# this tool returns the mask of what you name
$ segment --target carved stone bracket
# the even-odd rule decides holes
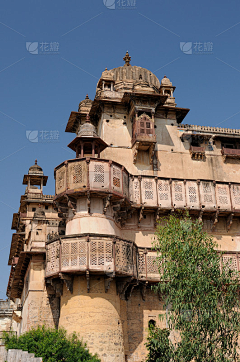
[[[203,210],[201,210],[199,214],[198,219],[201,223],[202,222],[203,212]]]
[[[47,284],[48,282],[53,288],[55,292],[56,297],[61,297],[63,293],[63,284],[61,280],[57,279],[49,279],[51,280],[47,280]]]
[[[227,230],[230,231],[231,226],[233,222],[233,219],[234,213],[232,213],[228,216],[227,221]]]
[[[158,222],[160,219],[160,212],[161,208],[159,207],[158,207],[155,214],[155,221],[154,226],[156,227]]]
[[[66,274],[60,273],[59,274],[59,275],[61,279],[62,280],[63,280],[66,286],[68,291],[70,291],[71,295],[73,292],[73,277]]]
[[[128,287],[132,281],[133,279],[133,277],[130,277],[126,278],[122,281],[117,281],[117,293],[120,297],[121,299],[126,300],[126,296],[125,293]]]
[[[133,291],[135,287],[139,285],[139,283],[137,280],[131,283],[130,284],[127,288],[125,292],[125,296],[126,300],[129,300],[131,297]]]
[[[68,203],[68,207],[71,208],[72,211],[75,216],[76,213],[76,204],[75,200],[71,199],[67,194],[66,196]]]
[[[108,196],[105,200],[103,211],[103,214],[105,214],[107,210],[107,209],[110,205],[112,195],[108,195]]]
[[[155,149],[155,143],[154,143],[150,145],[149,150],[149,161],[152,166],[153,162],[155,151],[154,153]]]
[[[139,213],[139,218],[138,222],[140,223],[143,218],[143,215],[144,207],[142,204],[142,208],[141,206]]]
[[[146,291],[148,282],[147,284],[147,282],[145,283],[140,285],[140,291],[143,301],[145,301],[146,295]]]
[[[133,163],[135,164],[137,160],[138,151],[139,147],[139,142],[135,142],[134,146],[133,147]]]
[[[212,231],[214,231],[219,220],[218,219],[219,214],[219,210],[217,210],[214,216],[212,222],[213,220]]]
[[[111,281],[114,279],[111,277],[107,277],[107,279],[106,277],[104,281],[105,287],[105,293],[107,293],[110,288]]]
[[[90,274],[88,270],[86,272],[87,286],[87,293],[91,292],[90,291]]]

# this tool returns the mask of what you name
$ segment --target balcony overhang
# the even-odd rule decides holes
[[[11,246],[10,251],[8,263],[8,265],[12,265],[12,260],[14,256],[18,256],[18,255],[22,250],[25,236],[25,232],[21,232],[19,233],[14,233],[12,236]]]

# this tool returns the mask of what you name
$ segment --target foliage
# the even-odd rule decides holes
[[[32,329],[18,337],[5,333],[4,338],[6,349],[21,349],[30,353],[34,353],[36,357],[42,357],[44,362],[57,362],[61,361],[68,362],[100,362],[96,355],[91,355],[85,345],[80,341],[75,333],[70,336],[69,337],[64,329],[50,329],[43,326],[36,329]]]
[[[149,327],[149,334],[147,340],[146,347],[148,351],[148,354],[146,362],[170,362],[172,355],[172,346],[168,338],[170,333],[167,329],[160,329],[154,325]]]
[[[175,345],[172,361],[193,361],[198,362],[203,361],[216,362],[239,361],[237,350],[239,327],[239,281],[237,272],[233,271],[229,263],[220,267],[221,256],[216,250],[217,246],[212,237],[203,231],[201,222],[192,220],[188,214],[175,216],[171,215],[158,225],[154,247],[158,252],[158,261],[161,281],[156,289],[163,296],[165,307],[169,309],[168,324],[169,328],[179,335],[178,341]]]

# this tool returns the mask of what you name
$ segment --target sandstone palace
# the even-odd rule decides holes
[[[44,324],[53,327],[64,327],[69,334],[75,330],[86,343],[91,352],[97,352],[103,362],[141,362],[146,355],[146,340],[149,321],[156,321],[157,325],[166,327],[166,322],[160,322],[158,316],[165,313],[161,299],[150,288],[159,281],[156,253],[151,248],[157,223],[163,216],[178,210],[189,210],[190,215],[201,220],[205,230],[214,236],[220,250],[224,252],[223,260],[232,259],[232,268],[239,270],[240,226],[240,183],[239,179],[240,147],[240,130],[224,128],[181,124],[190,109],[177,107],[174,96],[175,88],[166,76],[160,81],[151,71],[131,64],[131,58],[127,52],[124,58],[124,65],[110,70],[105,69],[97,84],[95,100],[90,100],[88,96],[79,104],[78,112],[71,112],[65,131],[73,133],[73,140],[68,146],[72,151],[72,157],[55,167],[55,195],[45,195],[43,190],[48,178],[36,161],[22,179],[26,189],[21,198],[19,211],[13,215],[12,227],[13,233],[8,263],[11,267],[7,292],[8,297],[17,304],[17,309],[13,314],[14,324],[19,335],[35,326]]]

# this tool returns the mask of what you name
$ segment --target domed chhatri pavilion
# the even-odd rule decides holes
[[[164,215],[187,209],[192,217],[202,220],[205,230],[214,235],[220,250],[224,252],[223,262],[232,259],[232,268],[239,270],[240,232],[240,185],[239,180],[240,130],[181,124],[190,109],[177,107],[174,96],[175,87],[165,75],[161,81],[149,70],[130,64],[131,58],[127,51],[123,66],[110,70],[106,68],[97,84],[96,95],[93,101],[87,96],[79,105],[78,112],[71,112],[65,131],[77,134],[68,146],[73,151],[72,158],[63,162],[54,169],[56,183],[55,195],[44,195],[42,190],[48,180],[36,162],[24,177],[25,193],[21,198],[19,212],[13,215],[12,229],[16,230],[12,237],[9,261],[11,268],[7,294],[18,306],[18,311],[12,313],[18,327],[18,333],[22,333],[39,324],[64,327],[68,332],[78,332],[92,352],[97,352],[104,362],[142,361],[146,354],[146,339],[149,322],[153,320],[164,329],[166,323],[159,320],[159,314],[165,313],[161,300],[150,288],[159,280],[158,265],[154,262],[157,254],[150,248],[157,221]]]

